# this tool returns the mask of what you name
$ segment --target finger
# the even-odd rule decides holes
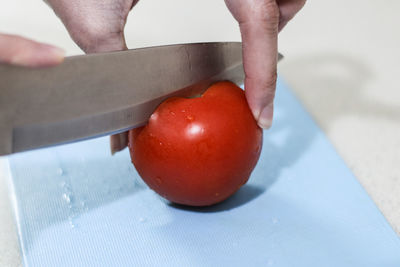
[[[91,0],[84,1],[76,0],[48,0],[50,5],[63,22],[72,38],[78,45],[81,49],[87,53],[93,53],[126,50],[127,48],[124,35],[124,29],[127,15],[132,7],[136,4],[137,0],[122,0],[118,1],[112,0],[105,0],[101,1]],[[121,150],[127,146],[127,133],[110,136],[110,146],[112,154]]]
[[[117,152],[121,151],[122,150],[128,146],[128,132],[112,135],[110,137],[110,146],[111,154],[113,155]],[[116,37],[114,41],[110,40],[111,45],[95,47],[93,51],[90,52],[101,52],[117,50],[126,50],[127,48],[123,32],[122,31],[122,36],[118,37]]]
[[[140,1],[138,0],[133,0],[131,7],[131,9]]]
[[[273,103],[275,92],[277,73],[277,41],[279,18],[279,8],[275,1],[264,0],[262,5],[258,8],[253,8],[250,15],[244,17],[239,23],[242,37],[243,49],[243,60],[245,75],[245,89],[247,99],[250,107],[260,127],[267,128],[271,127],[273,116]]]
[[[113,51],[128,50],[125,39],[124,32],[123,30],[116,33],[108,36],[104,38],[101,38],[102,42],[100,42],[95,38],[91,38],[85,39],[86,41],[80,45],[86,53],[95,53]],[[128,132],[112,135],[110,137],[110,150],[112,155],[122,150],[128,146]],[[134,1],[132,7],[139,1]],[[93,42],[96,45],[92,45]]]
[[[279,27],[279,31],[281,31],[286,25],[306,3],[306,0],[278,0],[278,2],[280,13]]]
[[[92,33],[85,36],[79,33],[77,34],[72,34],[73,38],[82,49],[87,53],[96,53],[113,51],[128,50],[126,43],[123,28],[119,31],[117,31],[111,34],[107,32],[101,33],[96,32],[96,29],[92,29],[92,25],[86,25],[84,30],[81,32],[87,32]],[[112,155],[124,149],[128,144],[128,132],[112,135],[110,137],[110,149]],[[134,1],[132,7],[136,4],[137,1]],[[69,30],[73,32],[75,30]]]
[[[39,67],[57,65],[63,61],[65,52],[61,49],[51,45],[46,44],[42,44],[25,38],[13,35],[4,34],[0,34],[0,62],[16,65],[31,67]]]
[[[113,156],[116,152],[120,151],[126,147],[127,147],[128,143],[128,132],[125,132],[123,133],[110,136],[110,149]]]

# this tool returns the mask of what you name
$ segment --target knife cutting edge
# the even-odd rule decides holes
[[[242,46],[240,42],[223,42],[219,43],[205,43],[173,45],[136,49],[124,51],[68,57],[62,64],[51,68],[42,68],[36,69],[0,64],[0,156],[22,151],[122,132],[145,124],[157,106],[168,97],[177,96],[187,97],[199,94],[214,82],[221,80],[230,80],[238,84],[243,83],[244,75],[242,61]]]

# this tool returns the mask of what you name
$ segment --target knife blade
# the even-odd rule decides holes
[[[240,84],[244,78],[241,47],[241,42],[223,42],[219,43],[204,43],[172,45],[137,49],[124,51],[77,56],[66,58],[64,62],[57,67],[36,69],[0,64],[0,156],[22,151],[122,132],[145,124],[148,119],[157,106],[168,97],[177,96],[187,97],[202,93],[209,85],[218,80],[229,80]]]

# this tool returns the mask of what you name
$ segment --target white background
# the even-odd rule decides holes
[[[400,2],[396,0],[375,1],[371,0],[336,1],[322,0],[309,0],[302,12],[280,34],[279,46],[286,59],[279,66],[280,75],[287,81],[326,134],[367,191],[396,231],[400,233],[400,43]],[[133,48],[153,45],[203,41],[229,41],[240,40],[240,35],[236,24],[227,10],[222,0],[141,0],[131,13],[126,30],[128,47]],[[57,45],[65,49],[68,55],[82,54],[81,50],[72,42],[63,26],[54,14],[43,2],[36,0],[3,0],[0,6],[0,32],[20,34],[37,40]],[[16,232],[4,174],[4,168],[0,160],[0,266],[19,266],[21,263]]]

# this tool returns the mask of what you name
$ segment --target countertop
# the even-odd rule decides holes
[[[400,37],[398,33],[400,2],[393,0],[388,0],[383,3],[369,0],[339,1],[320,0],[308,2],[302,11],[287,26],[280,35],[279,48],[286,58],[279,66],[279,74],[290,86],[325,133],[397,233],[400,233],[400,93],[398,80],[400,76]],[[150,1],[142,0],[132,11],[126,27],[127,44],[129,48],[176,43],[210,41],[236,41],[241,39],[237,26],[222,1],[173,0],[169,1],[156,0]],[[54,14],[43,2],[37,1],[20,0],[4,2],[0,11],[0,32],[14,33],[60,46],[66,50],[68,55],[82,54],[81,50],[71,41],[68,34],[61,23]],[[0,266],[20,266],[21,262],[15,224],[13,219],[7,184],[4,174],[4,160],[0,160]]]

